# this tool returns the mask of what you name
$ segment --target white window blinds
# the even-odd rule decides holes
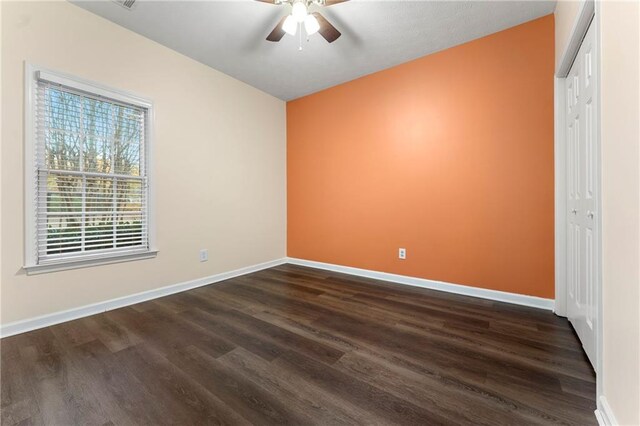
[[[35,186],[35,216],[33,254],[37,265],[86,259],[125,255],[149,250],[148,180],[146,158],[146,129],[148,112],[146,108],[118,101],[60,84],[37,78],[36,83],[34,124]]]

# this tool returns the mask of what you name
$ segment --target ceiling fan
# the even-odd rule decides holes
[[[277,5],[288,4],[292,5],[291,14],[284,16],[269,35],[265,39],[272,42],[279,42],[285,34],[295,35],[299,26],[301,31],[303,25],[308,36],[319,32],[330,44],[342,35],[340,32],[318,12],[309,13],[309,7],[314,4],[320,6],[331,6],[331,5],[344,2],[349,0],[256,0],[258,1]]]

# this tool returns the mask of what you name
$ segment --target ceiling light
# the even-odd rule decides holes
[[[307,8],[304,1],[296,1],[293,5],[291,15],[295,18],[297,22],[301,22],[300,23],[304,21],[307,15]]]
[[[285,20],[282,25],[282,29],[287,33],[291,35],[295,35],[297,30],[298,24],[294,16],[290,15],[285,19]]]
[[[316,18],[312,15],[307,15],[304,21],[305,28],[307,35],[311,35],[317,33],[320,27],[320,26]]]

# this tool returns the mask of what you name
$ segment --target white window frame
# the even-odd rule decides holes
[[[49,69],[25,62],[25,120],[24,125],[25,149],[24,156],[25,166],[24,209],[25,213],[24,268],[28,275],[114,263],[152,258],[157,255],[155,228],[155,216],[153,160],[152,150],[153,146],[154,110],[152,101],[131,93]],[[65,259],[39,264],[36,252],[37,247],[36,228],[37,208],[35,204],[37,179],[36,148],[38,142],[36,138],[36,120],[35,113],[37,88],[39,79],[55,83],[97,96],[137,106],[147,110],[145,133],[145,151],[146,174],[148,182],[147,189],[148,250],[132,253],[105,253]]]

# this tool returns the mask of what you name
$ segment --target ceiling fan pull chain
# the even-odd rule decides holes
[[[302,45],[302,23],[298,23],[299,27],[299,51],[301,51],[303,50]]]

